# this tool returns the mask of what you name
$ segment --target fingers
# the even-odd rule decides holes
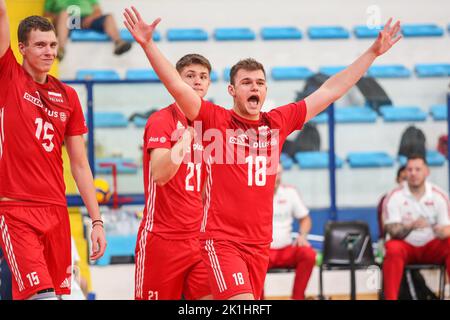
[[[392,40],[391,41],[391,46],[398,42],[402,37],[402,35],[398,35],[397,37]]]
[[[397,21],[392,28],[390,32],[391,36],[395,36],[400,30],[400,21]]]
[[[133,33],[133,29],[127,21],[124,21],[124,24],[126,27],[130,32],[131,33]]]
[[[137,18],[137,21],[142,21],[141,15],[140,14],[137,9],[133,6],[131,6],[132,9]]]
[[[159,23],[160,23],[161,19],[162,18],[158,18],[152,23],[151,27],[152,26],[154,30]]]
[[[130,25],[134,27],[134,26],[137,22],[137,20],[133,13],[127,8],[126,7],[124,14],[125,17],[127,21]]]
[[[390,18],[389,19],[385,25],[383,29],[384,32],[389,32],[391,28],[390,25],[393,19],[392,17]]]

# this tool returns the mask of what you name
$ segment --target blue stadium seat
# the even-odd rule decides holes
[[[368,107],[353,106],[349,107],[340,107],[334,109],[335,115],[335,121],[339,123],[372,123],[376,122],[377,117],[377,113],[372,109]]]
[[[254,31],[249,28],[216,28],[214,32],[214,36],[217,41],[221,41],[242,40],[254,40],[256,36]]]
[[[308,28],[308,34],[311,39],[346,39],[350,37],[349,31],[340,26],[314,26]]]
[[[94,112],[94,124],[95,128],[114,128],[127,127],[128,125],[128,121],[124,114],[123,114],[119,112],[105,112],[98,111]]]
[[[145,127],[146,124],[148,119],[147,118],[135,117],[133,121],[133,123],[134,123],[136,127]]]
[[[369,76],[377,78],[406,78],[410,77],[411,73],[405,66],[401,65],[376,65],[370,67],[367,73],[368,75]]]
[[[172,28],[174,29],[169,29],[167,33],[167,39],[170,41],[207,41],[208,39],[208,35],[206,31],[200,28],[185,29],[177,28]]]
[[[447,120],[447,116],[448,109],[447,105],[434,105],[430,107],[430,112],[432,116],[435,121],[440,121]]]
[[[324,66],[319,68],[319,72],[324,74],[328,76],[332,76],[346,68],[346,66]]]
[[[445,163],[446,158],[442,154],[435,150],[427,150],[426,153],[426,159],[429,166],[432,166],[436,167],[444,165]],[[400,156],[399,155],[398,160],[401,165],[405,165],[408,159],[404,156]]]
[[[106,42],[111,40],[107,34],[87,29],[83,30],[75,29],[77,30],[73,30],[70,34],[70,38],[72,42]]]
[[[294,157],[297,163],[299,164],[300,168],[307,169],[315,169],[328,168],[329,162],[329,156],[328,152],[324,151],[313,151],[311,152],[297,152]],[[341,168],[343,164],[343,160],[337,156],[335,156],[335,162],[336,168]]]
[[[445,77],[450,76],[450,64],[446,63],[441,63],[443,64],[416,64],[415,69],[415,71],[418,77]]]
[[[292,67],[273,67],[271,71],[271,73],[273,80],[303,80],[313,75],[313,73],[309,68],[305,67],[298,66],[294,66]]]
[[[444,32],[443,28],[435,24],[408,24],[402,26],[402,33],[404,37],[431,37],[442,36]]]
[[[123,40],[130,42],[134,42],[135,40],[131,34],[128,30],[129,29],[121,29],[120,31],[120,35]],[[153,41],[155,41],[157,42],[161,40],[161,35],[159,31],[158,30],[154,30],[153,33]]]
[[[112,80],[120,80],[120,77],[116,70],[103,70],[87,69],[77,70],[76,79],[79,80],[107,80],[105,81]]]
[[[226,67],[223,72],[223,80],[229,82],[230,80],[230,73],[231,69],[230,67]]]
[[[384,28],[381,26],[370,28],[368,26],[364,25],[359,25],[354,27],[354,33],[357,38],[376,38],[381,30]]]
[[[294,163],[293,159],[288,155],[285,153],[281,153],[280,160],[281,164],[283,168],[283,169],[287,170],[291,169]]]
[[[160,82],[159,78],[155,71],[151,69],[128,69],[126,73],[126,79],[129,80],[146,80],[154,82]]]
[[[267,40],[277,40],[296,39],[300,39],[302,38],[302,34],[300,30],[298,28],[294,27],[263,27],[261,30],[261,35],[262,39]]]
[[[384,121],[388,122],[411,121],[425,121],[427,117],[427,114],[417,106],[383,106],[379,108]]]
[[[215,70],[211,70],[210,77],[211,82],[217,82],[218,80],[218,74]]]
[[[97,158],[95,162],[96,162],[95,166],[97,174],[112,174],[112,166],[102,167],[101,164],[111,164],[111,163],[115,164],[117,169],[117,173],[130,174],[137,173],[137,166],[134,160],[130,158],[120,158],[111,157],[109,158]]]
[[[350,167],[355,168],[360,168],[381,167],[391,167],[394,163],[394,159],[385,152],[352,152],[347,155],[347,160],[349,163]]]

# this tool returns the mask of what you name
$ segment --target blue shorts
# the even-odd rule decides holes
[[[91,29],[96,31],[104,33],[104,22],[106,18],[109,15],[103,15],[96,19],[95,19],[87,29]],[[83,20],[87,17],[82,17],[81,20],[81,24],[83,24]]]

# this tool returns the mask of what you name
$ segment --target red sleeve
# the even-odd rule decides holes
[[[17,62],[12,50],[10,46],[5,53],[0,59],[0,92],[1,96],[5,95],[8,88],[8,84],[13,83],[12,80],[15,74],[15,70],[21,67]]]
[[[152,114],[152,115],[148,122],[146,129],[145,137],[147,138],[146,147],[147,151],[152,149],[159,148],[164,148],[169,149],[172,147],[172,143],[171,139],[174,128],[172,128],[172,120],[163,116],[165,115],[160,112]]]
[[[280,124],[280,128],[284,131],[285,136],[287,136],[291,133],[296,130],[301,130],[304,124],[306,116],[306,105],[304,100],[302,100],[297,102],[278,107],[272,110],[268,113],[272,119],[276,120]]]
[[[82,109],[78,96],[75,90],[70,87],[66,87],[66,91],[68,95],[69,100],[72,107],[72,112],[69,118],[65,134],[67,136],[71,136],[82,135],[88,132],[88,130]]]
[[[227,110],[224,108],[214,104],[212,102],[202,99],[202,101],[199,113],[197,117],[194,121],[201,121],[203,126],[202,129],[204,131],[210,128],[216,128],[221,119],[222,120],[226,118]]]

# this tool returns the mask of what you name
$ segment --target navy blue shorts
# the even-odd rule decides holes
[[[92,29],[93,30],[104,33],[104,22],[105,20],[108,15],[103,15],[98,18],[94,20],[93,21],[91,24],[88,29]],[[83,20],[87,17],[82,17],[81,20],[81,24],[83,24]]]

